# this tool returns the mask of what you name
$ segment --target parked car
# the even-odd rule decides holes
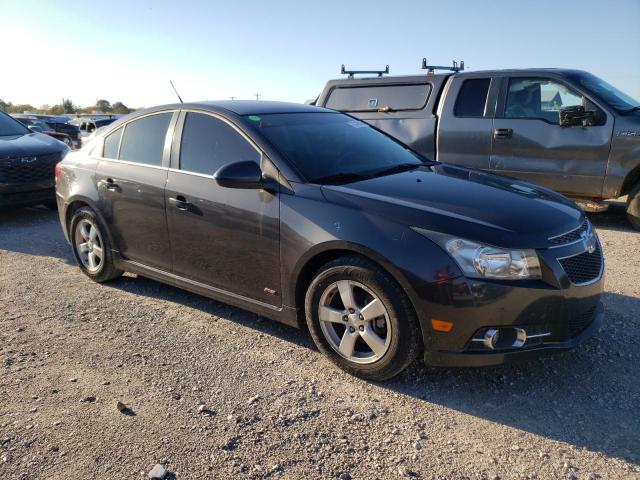
[[[383,380],[396,375],[421,353],[428,365],[455,366],[491,365],[572,348],[596,331],[602,320],[603,257],[598,238],[582,211],[558,193],[520,181],[429,160],[360,120],[325,109],[289,103],[228,101],[170,105],[139,111],[111,125],[81,151],[70,153],[55,171],[60,223],[83,273],[97,282],[109,281],[129,271],[235,305],[294,326],[307,325],[318,348],[340,367],[364,378]]]
[[[79,117],[73,120],[72,119],[72,124],[78,126],[82,136],[87,136],[97,129],[101,127],[109,125],[118,119],[115,117],[101,117],[97,118],[85,117]]]
[[[529,181],[560,192],[576,200],[587,212],[607,209],[602,200],[628,196],[627,213],[633,227],[640,230],[640,103],[594,75],[583,71],[563,69],[519,69],[368,78],[348,78],[329,81],[314,104],[346,113],[367,122],[397,138],[428,158],[484,170]]]
[[[0,112],[0,208],[11,206],[23,206],[43,204],[50,208],[55,208],[56,204],[54,188],[54,172],[55,166],[66,154],[69,150],[67,146],[49,136],[31,131],[21,123],[4,113]]]
[[[52,137],[59,141],[64,142],[67,146],[72,147],[73,143],[71,137],[68,135],[63,133],[57,132],[49,125],[45,122],[28,118],[21,117],[16,119],[32,131],[45,134]]]
[[[69,123],[68,122],[68,117],[62,116],[31,114],[17,114],[12,116],[21,121],[24,119],[39,120],[45,122],[53,128],[57,132],[63,133],[67,135],[71,138],[71,148],[80,148],[81,144],[80,139],[80,133],[78,127]]]

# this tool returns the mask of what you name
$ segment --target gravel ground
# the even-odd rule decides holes
[[[399,478],[477,479],[546,478],[613,479],[640,478],[640,234],[628,229],[620,203],[606,214],[592,215],[606,253],[606,326],[593,338],[572,352],[517,365],[474,370],[426,368],[418,362],[396,380],[383,384],[366,383],[337,370],[314,349],[308,334],[181,290],[131,275],[103,286],[90,282],[76,267],[54,213],[36,207],[0,214],[0,479],[121,479],[146,478],[156,463],[165,466],[168,478],[394,479]]]

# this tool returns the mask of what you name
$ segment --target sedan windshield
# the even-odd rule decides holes
[[[426,160],[394,140],[365,123],[342,114],[317,112],[319,113],[290,113],[246,116],[254,126],[303,176],[309,183],[332,184],[341,184],[413,169],[425,164]]]
[[[0,136],[6,136],[23,135],[31,132],[19,122],[8,115],[0,112]]]
[[[638,101],[607,82],[592,74],[585,72],[580,72],[569,76],[575,81],[594,95],[621,113],[632,110],[640,105]]]

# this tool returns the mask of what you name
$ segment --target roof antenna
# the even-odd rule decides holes
[[[169,80],[170,83],[172,87],[180,102],[180,103],[184,103],[178,92],[176,88],[171,80]]]

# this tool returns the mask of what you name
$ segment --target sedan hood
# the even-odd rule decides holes
[[[36,133],[13,136],[0,136],[0,160],[10,158],[29,156],[35,156],[53,153],[57,152],[61,152],[67,148],[63,143],[53,138],[43,134]]]
[[[438,164],[431,167],[424,167],[411,171],[357,182],[339,186],[323,186],[323,191],[328,201],[370,212],[376,212],[381,216],[412,226],[449,234],[497,246],[516,248],[545,248],[549,246],[548,238],[565,233],[579,227],[584,219],[583,213],[575,204],[556,192],[524,182],[479,171],[445,164]]]

